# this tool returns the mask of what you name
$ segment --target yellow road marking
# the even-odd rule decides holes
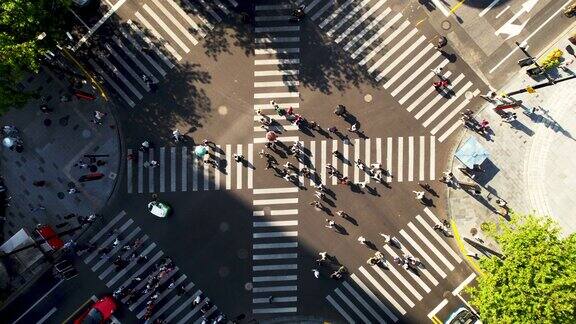
[[[88,78],[91,82],[98,90],[103,98],[107,101],[108,101],[108,97],[103,89],[94,78],[67,50],[66,48],[62,47],[62,51],[67,57],[71,59],[76,66],[82,70],[82,71]]]
[[[450,14],[454,13],[466,0],[462,0],[457,4],[450,10]]]
[[[67,319],[62,322],[62,324],[64,324],[68,323],[73,316],[77,315],[79,311],[86,307],[86,305],[90,302],[92,302],[92,299],[90,298],[85,302],[70,315]]]
[[[484,275],[483,271],[482,271],[478,265],[475,260],[468,256],[467,253],[466,248],[465,248],[455,223],[454,220],[451,220],[451,228],[453,232],[456,242],[462,254],[466,259],[468,263],[475,271],[481,275]]]
[[[415,25],[416,26],[417,26],[421,23],[428,19],[427,15],[426,17],[418,21]]]
[[[433,323],[438,324],[442,324],[442,321],[436,316],[434,316],[431,318]]]

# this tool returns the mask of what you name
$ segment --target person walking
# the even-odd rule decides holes
[[[182,136],[182,135],[178,129],[175,129],[172,133],[173,137],[175,141],[175,142],[179,142]]]
[[[423,191],[413,191],[414,194],[415,192],[415,199],[421,201],[425,198],[425,192]]]
[[[441,76],[441,75],[443,68],[439,66],[433,69],[430,70],[436,75],[439,76]]]
[[[366,241],[365,237],[361,236],[359,236],[358,239],[357,239],[360,244],[365,245],[366,245]]]
[[[335,224],[336,223],[332,220],[326,219],[325,220],[327,224],[328,225],[325,225],[326,228],[330,228],[330,229],[334,228]]]
[[[234,160],[238,163],[242,163],[240,162],[244,161],[244,156],[242,155],[237,154],[233,154],[233,156]]]
[[[312,272],[315,278],[318,279],[320,275],[320,272],[316,269],[312,269]]]

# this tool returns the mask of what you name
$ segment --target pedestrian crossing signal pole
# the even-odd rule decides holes
[[[524,41],[522,44],[515,41],[515,43],[518,47],[527,57],[528,58],[530,58],[535,66],[542,71],[543,74],[545,75],[549,82],[549,84],[554,84],[555,82],[553,78],[548,74],[546,70],[541,67],[537,62],[537,61],[533,59],[531,55],[526,50],[527,45]]]

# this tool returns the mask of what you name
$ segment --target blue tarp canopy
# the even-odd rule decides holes
[[[486,150],[478,141],[475,137],[471,137],[456,151],[455,155],[463,164],[469,168],[473,168],[475,164],[476,165],[480,165],[485,160],[489,157],[489,153]]]

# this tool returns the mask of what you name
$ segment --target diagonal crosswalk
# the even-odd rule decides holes
[[[125,102],[132,107],[151,89],[142,76],[144,75],[155,83],[165,78],[167,69],[175,68],[175,63],[180,61],[214,29],[214,24],[222,21],[223,17],[231,14],[230,9],[239,5],[235,0],[226,1],[183,0],[179,1],[171,0],[147,0],[134,13],[134,18],[127,21],[109,41],[102,44],[102,51],[93,51],[104,53],[93,58],[88,61],[91,67],[100,75],[111,89]]]
[[[147,312],[147,305],[151,300],[155,305],[149,319],[150,323],[159,318],[163,318],[167,321],[181,323],[193,321],[197,324],[219,310],[213,303],[203,306],[210,301],[189,279],[164,253],[135,223],[123,210],[118,214],[103,228],[88,241],[97,247],[94,251],[82,252],[78,253],[85,263],[106,285],[112,291],[117,291],[120,287],[125,294],[117,296],[117,300],[125,304],[129,310],[133,312],[138,319],[144,320]],[[202,302],[193,308],[189,307],[197,296],[201,296]],[[126,263],[122,266],[117,266],[116,262],[121,259]],[[186,292],[180,291],[183,286]],[[118,239],[119,243],[113,244]]]
[[[432,135],[436,135],[439,142],[443,142],[461,125],[458,114],[481,92],[463,74],[459,74],[447,89],[435,90],[431,83],[438,79],[430,69],[448,66],[449,61],[445,59],[440,51],[436,50],[429,40],[400,13],[393,12],[386,4],[386,0],[349,0],[340,2],[312,0],[297,1],[306,5],[305,12],[335,43],[342,44],[345,51],[374,77],[376,81],[381,83],[384,89],[388,89],[393,97],[425,127]],[[452,72],[447,70],[444,77],[449,77]]]
[[[428,294],[439,284],[439,280],[447,277],[447,273],[455,269],[454,264],[463,262],[462,258],[447,243],[448,238],[432,228],[441,222],[429,208],[425,208],[423,215],[416,215],[415,221],[411,221],[395,237],[397,245],[384,244],[380,250],[387,260],[387,266],[361,265],[356,273],[351,274],[349,279],[344,280],[326,299],[347,322],[377,323],[396,322]],[[393,261],[395,257],[404,257],[410,255],[420,260],[423,264],[408,270]]]

